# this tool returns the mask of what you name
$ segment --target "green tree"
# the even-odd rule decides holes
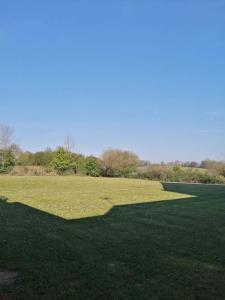
[[[53,152],[49,150],[45,151],[40,151],[33,154],[32,157],[33,165],[42,166],[48,166],[51,162],[53,158]]]
[[[10,149],[1,149],[0,152],[0,173],[5,173],[9,172],[11,168],[15,165],[15,157],[12,150]]]
[[[28,151],[21,151],[18,156],[16,163],[17,165],[22,166],[28,166],[33,165],[33,153],[32,153]]]
[[[75,173],[76,169],[75,162],[74,164],[73,156],[71,152],[67,151],[62,147],[60,147],[53,153],[53,157],[51,162],[51,166],[56,170],[58,174],[62,174],[66,171],[70,170]]]
[[[75,173],[82,175],[85,175],[86,174],[85,163],[85,156],[81,154],[73,153],[72,154],[74,167],[75,169]]]
[[[101,174],[101,165],[100,160],[96,157],[92,156],[88,156],[87,158],[86,156],[85,163],[86,175],[95,177],[99,177]]]

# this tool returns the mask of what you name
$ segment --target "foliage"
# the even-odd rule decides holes
[[[37,166],[14,166],[10,173],[10,175],[15,176],[56,176],[57,174],[57,172],[53,170],[49,167]]]
[[[62,174],[70,169],[73,174],[76,172],[76,166],[74,161],[73,156],[71,152],[67,151],[62,147],[60,147],[54,152],[53,157],[51,162],[51,166],[52,166],[54,170],[56,170],[58,174]]]
[[[0,125],[0,173],[8,173],[10,170],[15,164],[16,157],[15,155],[17,147],[16,145],[12,144],[12,130],[10,127],[6,126]]]
[[[101,165],[100,160],[96,157],[92,156],[88,156],[87,158],[86,156],[85,163],[86,175],[95,177],[99,177],[101,174]]]
[[[3,149],[1,150],[0,151],[0,173],[8,173],[15,164],[15,157],[11,149]]]
[[[81,175],[85,175],[86,171],[85,173],[85,156],[81,154],[73,153],[72,154],[74,167],[75,173]]]
[[[223,176],[214,174],[206,171],[207,172],[202,172],[202,171],[195,168],[183,168],[177,165],[173,167],[167,166],[148,166],[148,168],[143,171],[144,170],[141,170],[134,174],[134,177],[144,179],[157,180],[165,182],[180,182],[199,183],[203,183],[207,184],[208,183],[212,184],[214,183],[225,184],[225,179]]]
[[[197,168],[199,167],[199,164],[198,163],[194,161],[192,161],[188,162],[190,161],[182,163],[183,168],[184,167]]]
[[[218,175],[223,175],[224,177],[225,173],[225,162],[221,161],[208,160],[204,160],[203,162],[202,160],[201,167],[206,169],[212,173]]]
[[[34,154],[28,151],[21,151],[18,156],[16,163],[19,166],[29,166],[33,164],[32,155]]]
[[[32,165],[42,166],[46,166],[50,164],[53,158],[53,152],[51,151],[41,151],[34,153],[32,157]]]
[[[47,151],[39,151],[34,153],[28,152],[22,152],[22,151],[19,153],[17,161],[17,165],[26,166],[32,166],[30,165],[39,166],[49,166],[53,158],[53,151],[52,151],[49,149],[45,150]]]
[[[102,162],[102,172],[104,176],[109,176],[128,177],[136,170],[138,163],[139,160],[137,155],[132,152],[128,151],[124,151],[117,149],[109,149],[104,152],[101,158]]]
[[[139,178],[167,182],[214,183],[225,183],[225,161],[204,160],[200,164],[194,161],[174,161],[166,163],[152,164],[148,161],[140,161],[138,157],[135,153],[118,149],[109,149],[104,152],[100,159],[94,156],[89,156],[85,157],[84,155],[72,152],[74,145],[73,139],[69,136],[66,137],[64,147],[60,147],[53,151],[49,147],[44,151],[38,151],[33,153],[28,151],[22,151],[19,146],[13,143],[13,132],[11,128],[7,126],[0,125],[0,173],[9,173],[13,175],[46,175],[44,174],[72,175],[76,174],[97,177],[102,176],[115,177]]]

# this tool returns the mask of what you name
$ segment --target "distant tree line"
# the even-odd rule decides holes
[[[180,182],[214,184],[216,183],[221,184],[225,184],[225,164],[221,161],[221,171],[216,172],[212,172],[211,170],[201,167],[197,168],[189,167],[184,167],[176,164],[172,165],[164,164],[157,165],[157,164],[150,165],[144,168],[140,167],[135,175],[135,178],[147,179],[152,180],[156,180],[164,182]]]
[[[104,152],[100,158],[92,155],[90,156],[86,156],[67,150],[65,147],[61,146],[54,150],[48,148],[44,151],[39,151],[34,153],[26,151],[19,151],[16,158],[14,155],[14,161],[8,169],[4,170],[8,172],[13,170],[25,170],[21,167],[28,167],[32,166],[41,167],[47,172],[45,174],[54,172],[59,175],[85,175],[97,177],[101,176],[114,177],[129,177],[136,169],[139,161],[137,155],[129,151],[125,151],[114,149],[109,149]]]
[[[24,151],[17,145],[13,143],[13,139],[12,130],[6,126],[0,126],[0,174],[23,175],[84,175],[96,177],[102,176],[107,177],[120,177],[135,178],[164,181],[212,183],[225,183],[225,163],[221,161],[205,160],[199,163],[193,161],[189,162],[182,162],[178,161],[167,163],[153,164],[147,161],[140,160],[136,154],[130,151],[125,151],[118,149],[108,149],[99,157],[91,155],[87,156],[77,153],[73,149],[74,147],[72,139],[66,137],[64,145],[55,149],[47,148],[43,151],[32,152],[28,151]]]

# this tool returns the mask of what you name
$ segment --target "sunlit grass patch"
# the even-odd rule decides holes
[[[192,196],[185,194],[164,191],[161,183],[141,180],[113,178],[67,177],[0,177],[0,192],[12,202],[18,202],[65,219],[76,219],[104,215],[114,206],[149,202],[173,199],[180,199]]]

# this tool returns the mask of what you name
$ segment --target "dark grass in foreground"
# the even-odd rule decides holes
[[[0,296],[6,296],[12,299],[177,299],[225,299],[225,186],[188,185],[184,184],[165,184],[164,188],[169,191],[192,195],[196,197],[186,199],[166,200],[149,203],[127,204],[120,206],[114,206],[109,212],[102,216],[73,220],[67,220],[30,207],[24,204],[0,201],[0,269],[19,273],[14,284],[0,286]]]

